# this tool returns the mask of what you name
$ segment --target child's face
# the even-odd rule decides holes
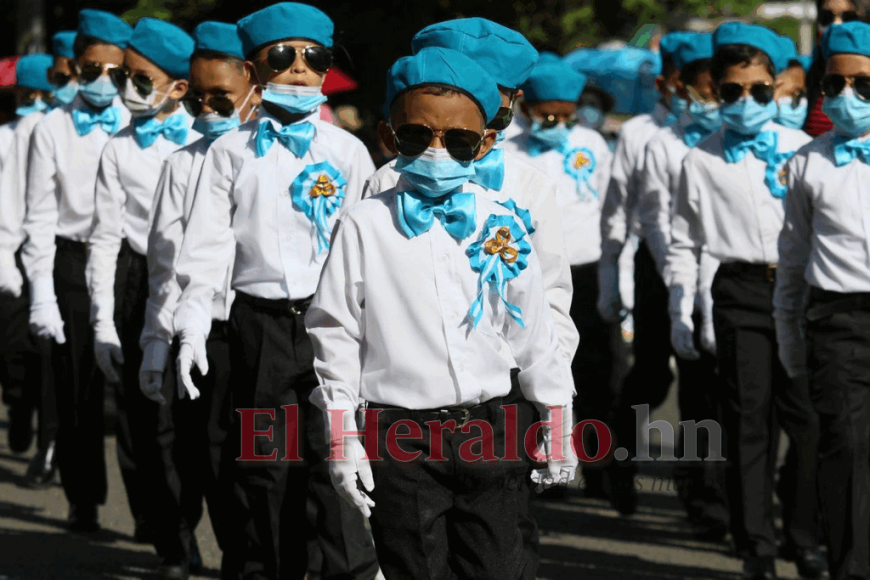
[[[740,64],[727,67],[722,78],[719,80],[718,85],[714,84],[714,89],[718,98],[718,86],[733,83],[743,86],[743,98],[750,95],[751,86],[757,84],[766,84],[773,85],[775,80],[768,70],[767,66],[758,60],[754,60],[748,64]]]
[[[128,77],[132,78],[137,75],[143,75],[149,79],[154,91],[163,94],[167,94],[166,101],[179,101],[186,93],[189,83],[185,80],[177,80],[172,78],[158,66],[131,48],[126,48],[124,55],[123,67],[128,71]],[[161,100],[158,95],[157,101]]]
[[[243,123],[250,117],[252,109],[259,103],[259,95],[253,94],[252,87],[245,72],[243,63],[239,61],[216,58],[208,58],[198,57],[191,62],[189,95],[202,99],[203,106],[202,113],[206,114],[216,112],[209,103],[214,99],[219,99],[231,102],[239,111],[239,117]]]
[[[678,95],[682,98],[688,100],[693,97],[693,92],[700,97],[702,102],[715,100],[715,94],[712,77],[710,70],[708,69],[697,74],[692,84],[685,86],[682,82],[678,82]]]
[[[806,91],[806,78],[803,68],[798,66],[794,66],[788,68],[777,76],[776,82],[777,88],[777,97],[789,97],[794,98],[796,103],[798,97],[802,96]]]
[[[463,94],[434,95],[412,90],[400,96],[391,109],[391,124],[393,130],[405,124],[412,125],[424,125],[437,132],[429,146],[438,149],[445,148],[442,131],[453,129],[467,129],[484,136],[476,159],[480,159],[487,154],[495,141],[496,135],[495,131],[485,129],[485,120],[478,106],[469,98]],[[379,129],[379,133],[388,149],[396,151],[389,125],[383,124]]]
[[[77,60],[77,67],[79,71],[87,69],[102,69],[100,76],[107,75],[106,67],[120,67],[124,64],[125,51],[118,46],[107,44],[92,44],[86,48]]]
[[[674,90],[676,90],[679,79],[680,73],[679,69],[674,68],[667,76],[658,76],[655,80],[657,90],[662,96],[668,106],[670,105],[670,97],[674,94]]]
[[[559,122],[567,123],[574,119],[576,113],[577,103],[569,101],[539,101],[537,102],[524,102],[523,107],[523,111],[531,120],[547,119],[552,118]]]
[[[64,75],[74,80],[77,76],[75,66],[75,61],[72,59],[64,57],[59,57],[55,56],[53,60],[53,66],[48,70],[49,80],[54,85],[54,75]]]
[[[870,76],[870,57],[851,54],[838,54],[830,57],[826,62],[826,74],[837,74],[848,78],[855,77]]]
[[[307,47],[325,48],[313,41],[304,39],[294,39],[277,42],[266,46],[258,51],[247,65],[253,83],[265,86],[269,82],[285,85],[314,86],[321,86],[326,76],[326,70],[315,70],[304,56],[303,52]],[[281,70],[274,70],[269,63],[269,51],[278,46],[291,47],[296,51],[295,59],[288,67]]]

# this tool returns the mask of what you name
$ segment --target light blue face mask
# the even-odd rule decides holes
[[[546,145],[552,148],[558,148],[567,142],[570,130],[562,121],[550,128],[543,128],[540,120],[536,120],[532,122],[530,129],[530,134],[533,138]]]
[[[808,110],[808,103],[806,98],[802,98],[797,106],[794,106],[792,97],[783,97],[777,100],[778,112],[775,122],[781,125],[789,128],[798,129],[802,128],[806,119]]]
[[[496,134],[496,140],[494,145],[498,145],[504,141],[505,141],[506,137],[506,130],[501,130],[503,131],[498,131]]]
[[[322,94],[321,87],[317,87],[275,84],[270,82],[262,94],[262,99],[283,109],[292,114],[302,114],[310,112],[326,101],[327,97]]]
[[[670,112],[678,118],[684,113],[688,110],[689,105],[688,101],[680,97],[676,93],[672,93],[670,97],[669,104],[669,108]]]
[[[20,106],[15,109],[15,114],[20,117],[24,117],[31,114],[36,112],[45,111],[48,107],[47,103],[39,97],[37,97],[32,104],[25,106]]]
[[[102,108],[110,105],[115,97],[118,95],[118,90],[108,77],[101,76],[90,83],[85,84],[80,87],[79,92],[84,100],[89,104],[97,108]]]
[[[718,104],[714,103],[703,103],[692,100],[688,106],[687,112],[692,121],[700,126],[707,131],[712,133],[721,127],[722,121]]]
[[[732,103],[723,103],[720,107],[720,112],[723,124],[728,128],[740,134],[749,136],[759,133],[764,125],[776,117],[777,113],[777,104],[773,99],[764,106],[751,97],[744,97]]]
[[[69,81],[67,84],[54,90],[52,94],[55,101],[60,105],[68,105],[73,101],[79,90],[79,85],[74,81]]]
[[[253,93],[253,88],[251,88],[242,103],[235,109],[230,117],[224,117],[216,113],[212,113],[202,114],[193,121],[192,128],[203,135],[210,143],[223,135],[230,132],[241,125],[239,110],[244,108]],[[248,116],[250,119],[251,115],[249,112]]]
[[[409,158],[399,155],[395,167],[413,186],[420,193],[428,197],[440,197],[457,189],[470,180],[475,174],[474,161],[460,162],[452,158],[446,150],[429,147],[420,156]]]
[[[859,137],[870,131],[870,102],[863,100],[856,95],[852,87],[846,87],[839,96],[825,99],[822,111],[830,118],[834,125],[850,137]]]

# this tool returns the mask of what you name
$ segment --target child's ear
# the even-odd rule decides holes
[[[481,142],[481,146],[475,160],[479,160],[486,156],[495,144],[497,136],[497,132],[492,129],[487,129]]]
[[[667,86],[666,79],[660,75],[655,78],[655,85],[658,92],[663,96],[667,96],[669,93]]]
[[[188,91],[189,85],[188,81],[184,79],[180,79],[175,82],[173,89],[170,92],[168,96],[169,99],[177,101],[184,97]]]
[[[676,90],[676,94],[681,98],[687,101],[691,99],[685,84],[681,80],[677,80],[675,83]]]
[[[395,145],[393,132],[389,126],[385,121],[380,121],[377,128],[377,132],[384,146],[393,154],[399,154]]]

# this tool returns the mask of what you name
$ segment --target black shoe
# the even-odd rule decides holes
[[[712,542],[720,542],[724,540],[728,531],[727,525],[722,521],[712,518],[703,516],[693,523],[693,533],[696,538],[703,541]]]
[[[185,562],[180,563],[165,563],[161,564],[158,570],[158,578],[161,580],[188,580],[190,573],[188,564]]]
[[[153,544],[155,537],[151,526],[143,520],[137,518],[135,523],[134,536],[133,535],[134,542],[142,544]]]
[[[796,564],[800,578],[812,580],[821,579],[826,579],[830,577],[827,563],[820,550],[811,548],[799,548],[792,545],[786,545],[780,551],[781,557]]]
[[[638,497],[637,493],[634,489],[630,488],[619,488],[612,490],[610,497],[610,501],[613,507],[623,516],[629,516],[637,513],[638,501]]]
[[[18,454],[26,452],[31,445],[34,435],[32,423],[33,415],[32,409],[21,409],[19,405],[14,405],[9,407],[8,414],[8,430],[7,434],[9,447],[12,452]]]
[[[191,538],[189,571],[192,575],[202,575],[205,569],[203,561],[195,536]]]
[[[70,504],[67,526],[70,531],[77,533],[93,533],[100,530],[100,525],[98,521],[97,509],[97,505]]]
[[[52,485],[54,481],[57,469],[57,465],[55,449],[56,449],[55,442],[51,441],[44,449],[39,451],[29,464],[25,477],[22,483],[24,487],[32,489],[43,489]]]
[[[743,568],[742,579],[747,580],[776,580],[775,562],[773,558],[763,558],[751,557],[743,559]]]

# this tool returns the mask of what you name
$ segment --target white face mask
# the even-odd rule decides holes
[[[128,78],[123,93],[123,102],[130,112],[132,117],[155,116],[166,102],[169,94],[173,89],[177,81],[173,81],[165,91],[159,91],[155,89],[146,97],[142,97],[133,84],[131,79]],[[158,95],[163,95],[158,102],[157,100]]]

